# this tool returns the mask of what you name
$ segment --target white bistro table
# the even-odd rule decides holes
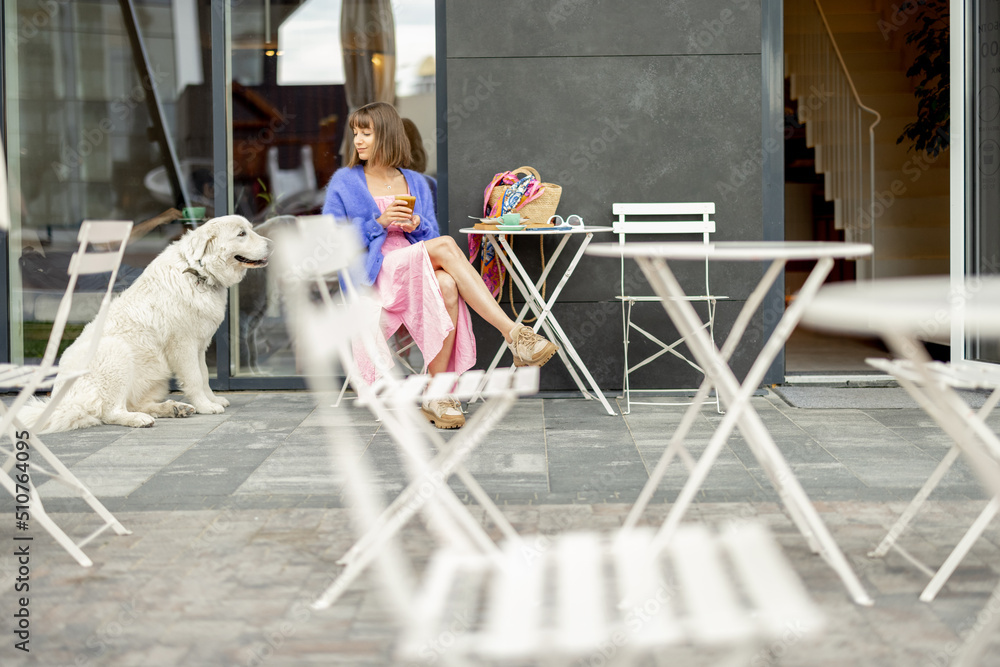
[[[598,256],[635,258],[680,334],[686,337],[689,349],[705,372],[705,378],[625,522],[634,526],[659,484],[674,456],[689,457],[683,442],[711,389],[715,387],[727,411],[680,493],[655,539],[669,541],[737,424],[747,444],[769,478],[811,549],[822,555],[840,577],[856,604],[869,605],[873,603],[795,476],[750,401],[772,363],[831,270],[836,258],[857,258],[871,254],[871,245],[833,242],[764,242],[670,243],[598,244],[587,251]],[[717,348],[667,262],[706,259],[713,261],[770,262],[738,315],[721,349]],[[788,262],[794,260],[817,260],[796,298],[787,307],[741,385],[728,363],[750,321]]]
[[[584,398],[600,401],[609,415],[616,414],[552,312],[553,307],[561,292],[578,265],[594,234],[598,232],[612,232],[612,227],[575,226],[567,229],[528,228],[516,231],[499,231],[468,228],[460,229],[461,233],[469,235],[482,235],[495,249],[496,255],[509,273],[527,305],[518,316],[516,322],[520,323],[530,309],[537,318],[533,327],[535,331],[543,330],[548,338],[559,346],[558,354]],[[517,257],[508,238],[515,236],[536,236],[559,237],[560,241],[537,281],[533,280]],[[547,300],[540,291],[560,255],[572,236],[582,236],[582,242]],[[507,347],[502,343],[487,370],[486,378],[496,368]]]

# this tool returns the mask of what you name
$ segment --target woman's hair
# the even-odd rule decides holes
[[[420,173],[426,172],[427,164],[427,154],[424,148],[420,133],[415,123],[409,117],[402,120],[407,139],[409,140],[411,153],[410,168]]]
[[[392,105],[380,101],[363,106],[351,113],[348,119],[348,126],[351,130],[370,129],[374,135],[374,142],[370,157],[367,162],[375,166],[400,167],[409,167],[411,160],[410,144],[401,119],[397,111]],[[347,167],[353,167],[365,163],[359,157],[352,141]]]

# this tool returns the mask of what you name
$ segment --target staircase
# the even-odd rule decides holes
[[[815,52],[817,40],[828,40],[815,0],[786,0],[786,74],[790,79],[790,92],[801,108],[811,98],[828,108],[799,115],[806,124],[808,144],[816,149],[818,173],[824,173],[826,199],[835,201],[837,226],[845,230],[845,239],[874,243],[874,261],[858,262],[858,278],[948,273],[949,263],[949,161],[946,150],[935,157],[896,142],[904,127],[918,116],[912,82],[906,77],[905,31],[917,24],[913,16],[896,31],[888,0],[818,0],[850,81],[861,105],[877,112],[880,118],[874,128],[874,164],[872,169],[867,131],[876,116],[854,107],[855,102],[830,93],[837,92],[836,73],[831,73],[831,63],[840,69],[837,57]],[[852,143],[845,135],[845,124],[856,127],[861,123],[863,147]],[[850,219],[860,206],[860,219]]]

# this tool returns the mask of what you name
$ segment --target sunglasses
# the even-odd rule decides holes
[[[584,223],[582,219],[579,215],[574,214],[568,216],[565,220],[559,215],[553,215],[548,219],[548,223],[558,227],[563,227],[567,226],[572,227],[584,227]]]

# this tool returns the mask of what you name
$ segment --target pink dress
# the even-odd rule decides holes
[[[426,364],[440,353],[445,339],[453,329],[457,329],[452,354],[446,370],[461,373],[472,368],[476,360],[476,349],[470,316],[464,300],[459,296],[458,320],[457,327],[452,323],[427,251],[423,243],[411,244],[402,231],[391,229],[382,248],[384,260],[374,285],[375,290],[381,301],[381,329],[384,336],[379,347],[383,363],[392,364],[385,342],[403,325],[419,347]],[[354,345],[355,361],[366,383],[373,383],[380,374],[362,345]],[[394,195],[373,197],[381,213],[394,199]]]

